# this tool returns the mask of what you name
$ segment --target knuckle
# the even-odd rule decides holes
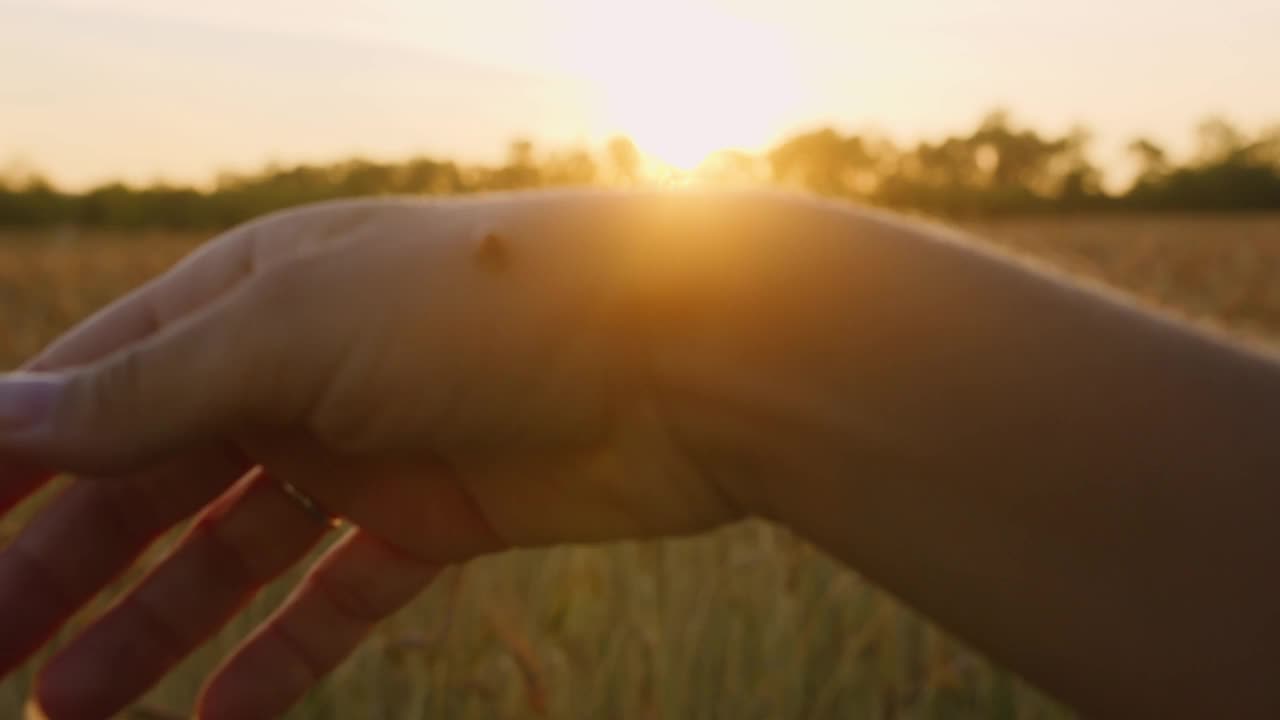
[[[333,661],[326,654],[322,648],[318,648],[307,632],[294,627],[294,623],[278,622],[268,627],[270,632],[287,657],[291,658],[306,674],[313,681],[318,680],[328,674],[332,667]]]
[[[189,559],[201,566],[203,575],[216,579],[224,587],[249,589],[258,587],[270,578],[274,568],[268,567],[252,553],[246,551],[222,533],[221,526],[225,519],[221,514],[208,514],[197,519],[193,525],[187,547]]]
[[[254,266],[268,271],[276,266],[289,265],[299,256],[327,248],[379,227],[381,218],[386,214],[387,204],[371,198],[356,198],[325,201],[281,210],[261,217],[236,229],[252,250],[250,254],[255,260]]]
[[[67,381],[67,387],[54,411],[54,423],[56,431],[73,433],[79,430],[91,428],[94,424],[113,417],[121,417],[130,410],[138,395],[142,383],[141,360],[137,350],[131,349],[122,352],[102,362],[71,374]]]
[[[134,642],[158,654],[182,658],[199,640],[199,631],[191,627],[179,617],[174,617],[167,606],[144,592],[137,592],[116,611],[122,614],[127,613],[120,622],[126,623],[133,631]]]
[[[96,483],[88,489],[88,501],[92,509],[91,522],[98,524],[106,531],[101,536],[118,538],[132,546],[145,546],[170,524],[169,519],[157,511],[148,495],[135,483],[127,481],[109,483]]]
[[[315,281],[304,267],[286,266],[269,270],[253,283],[228,324],[228,346],[236,349],[234,363],[221,363],[221,369],[235,393],[240,410],[256,419],[293,423],[309,404],[318,378],[323,375],[333,339],[322,306],[322,293],[316,293]]]
[[[309,580],[309,584],[342,616],[363,625],[374,625],[395,609],[385,598],[381,598],[365,583],[346,582],[339,578],[333,577],[320,570]]]

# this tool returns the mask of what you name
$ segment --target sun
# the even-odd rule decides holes
[[[653,159],[678,170],[691,171],[713,152],[726,149],[758,151],[781,134],[787,114],[793,110],[800,86],[784,41],[768,28],[753,25],[694,2],[648,3],[626,16],[613,16],[612,35],[601,34],[599,21],[590,23],[595,29],[588,42],[582,41],[579,61],[599,91],[605,132],[629,135],[640,150]]]

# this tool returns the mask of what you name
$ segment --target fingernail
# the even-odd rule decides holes
[[[15,374],[0,377],[0,432],[17,432],[37,428],[51,416],[55,400],[63,384],[56,376],[36,374]]]

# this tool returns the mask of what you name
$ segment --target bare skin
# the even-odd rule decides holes
[[[0,386],[0,512],[58,471],[78,478],[0,554],[0,673],[17,666],[164,529],[196,515],[187,538],[145,581],[57,654],[41,675],[37,697],[52,718],[105,717],[129,703],[226,620],[257,587],[299,560],[328,529],[280,489],[284,479],[353,526],[284,604],[209,680],[198,707],[203,718],[275,717],[353,649],[370,627],[419,593],[443,566],[511,547],[695,533],[754,514],[791,526],[1072,705],[1094,715],[1273,717],[1280,713],[1280,585],[1268,562],[1279,545],[1280,367],[1272,360],[982,252],[940,231],[858,210],[765,193],[640,195],[568,193],[441,201],[357,201],[279,213],[227,233],[172,271],[78,326]]]

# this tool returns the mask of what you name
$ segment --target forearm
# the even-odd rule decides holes
[[[1107,298],[1063,283],[944,236],[942,232],[847,208],[773,195],[567,195],[482,200],[466,212],[475,238],[493,230],[512,246],[512,279],[529,278],[532,298],[569,286],[608,319],[633,379],[650,387],[671,432],[698,468],[745,508],[792,526],[999,659],[1084,710],[1125,715],[1275,714],[1271,677],[1280,660],[1280,586],[1268,562],[1280,536],[1272,515],[1280,503],[1280,452],[1270,436],[1280,424],[1280,372],[1274,363]]]
[[[682,408],[681,431],[731,487],[747,479],[748,503],[806,534],[946,625],[1083,709],[1120,714],[1202,715],[1236,709],[1274,715],[1273,673],[1280,668],[1280,585],[1271,566],[1280,531],[1273,514],[1280,505],[1280,442],[1280,373],[1273,362],[927,232],[804,203],[781,202],[768,211],[788,219],[753,223],[782,249],[776,275],[736,280],[748,290],[669,347],[658,374],[672,407]]]

